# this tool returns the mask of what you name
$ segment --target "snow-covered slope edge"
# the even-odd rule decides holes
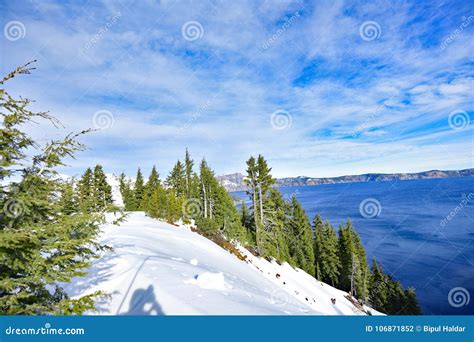
[[[239,248],[247,258],[244,262],[214,243],[185,227],[178,227],[146,217],[142,212],[129,213],[127,221],[118,226],[104,225],[101,241],[115,249],[95,261],[86,277],[75,279],[64,287],[73,298],[100,290],[110,293],[110,297],[97,303],[97,311],[90,314],[126,314],[141,315],[156,314],[179,315],[286,315],[366,315],[344,297],[348,294],[319,282],[301,270],[296,270],[287,264],[280,265],[254,256],[243,248]],[[378,313],[369,309],[373,315]],[[335,304],[330,300],[335,298]]]

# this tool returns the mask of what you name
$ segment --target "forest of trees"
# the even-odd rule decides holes
[[[171,223],[181,220],[186,223],[193,219],[199,231],[204,235],[211,238],[219,234],[230,240],[236,240],[255,251],[262,257],[273,257],[279,262],[286,262],[305,271],[320,280],[349,293],[363,303],[370,305],[375,309],[390,314],[412,315],[421,313],[413,288],[404,289],[401,284],[384,273],[382,268],[374,259],[372,269],[369,268],[365,249],[358,234],[349,220],[338,228],[338,233],[329,222],[317,215],[311,224],[303,208],[295,195],[288,200],[274,186],[275,180],[271,175],[271,169],[263,156],[250,157],[247,162],[246,182],[249,187],[248,193],[250,209],[244,201],[237,203],[217,180],[214,173],[204,159],[199,164],[198,172],[194,171],[194,162],[187,149],[183,161],[178,160],[165,180],[161,181],[154,166],[146,182],[138,168],[134,183],[124,175],[120,175],[120,189],[126,210],[135,210],[144,211],[151,217],[165,220]]]
[[[94,299],[105,294],[99,292],[77,299],[69,299],[59,284],[70,281],[74,276],[82,276],[92,260],[108,247],[96,243],[101,224],[105,222],[104,211],[117,211],[112,198],[112,189],[101,165],[86,169],[78,181],[61,179],[55,168],[63,165],[63,159],[84,148],[76,139],[87,131],[71,134],[62,140],[53,141],[42,147],[21,129],[23,124],[42,118],[56,125],[56,120],[47,113],[29,111],[30,100],[13,98],[4,89],[0,89],[3,124],[0,134],[1,155],[0,162],[0,181],[9,185],[1,187],[0,207],[4,209],[0,216],[0,314],[79,314],[94,307]],[[245,202],[237,202],[218,181],[213,171],[204,159],[196,166],[187,149],[183,161],[178,160],[167,177],[163,181],[154,166],[146,181],[139,167],[133,181],[124,174],[118,178],[125,211],[144,211],[151,217],[161,219],[171,223],[194,221],[197,231],[210,238],[218,236],[239,242],[259,255],[299,267],[319,280],[345,291],[377,310],[390,314],[421,314],[413,288],[404,289],[401,284],[387,275],[375,259],[370,270],[365,250],[359,236],[349,220],[336,231],[330,223],[317,215],[311,223],[296,196],[286,199],[276,187],[269,165],[263,156],[251,157],[247,160],[246,178],[250,207]],[[14,71],[1,81],[0,85],[17,75],[29,73],[31,69],[27,65]],[[30,155],[36,148],[38,153]]]

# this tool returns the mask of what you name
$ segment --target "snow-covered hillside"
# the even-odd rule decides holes
[[[279,315],[283,314],[298,315],[304,314],[325,315],[363,315],[367,313],[354,306],[346,297],[346,293],[316,280],[301,270],[296,270],[287,264],[280,265],[254,256],[243,248],[239,248],[248,258],[244,261],[186,227],[179,227],[146,217],[143,212],[129,213],[127,221],[119,226],[110,224],[103,227],[102,241],[115,249],[96,261],[85,278],[77,278],[65,287],[70,296],[76,297],[100,290],[108,292],[111,296],[97,304],[98,314],[126,314],[141,315],[156,314],[179,315],[191,314],[230,315]],[[378,314],[373,309],[365,308],[373,314]]]

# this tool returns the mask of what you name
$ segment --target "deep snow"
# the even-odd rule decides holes
[[[234,255],[184,226],[179,227],[147,217],[141,212],[130,213],[126,221],[119,226],[108,224],[103,226],[101,241],[114,249],[94,262],[86,277],[76,278],[64,287],[73,298],[100,290],[110,293],[111,297],[98,301],[97,311],[90,313],[118,315],[122,314],[143,315],[156,314],[179,315],[307,315],[366,315],[345,298],[346,293],[316,280],[302,270],[296,269],[285,263],[281,265],[254,256],[245,249],[239,246],[240,251],[248,257],[245,261],[240,260]],[[331,298],[336,298],[336,304],[332,303]],[[373,315],[378,313],[369,309]]]

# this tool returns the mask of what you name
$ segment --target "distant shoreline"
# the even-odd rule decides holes
[[[304,176],[280,178],[276,180],[276,185],[279,187],[304,186],[314,186],[326,184],[357,183],[355,182],[378,182],[398,180],[434,179],[439,178],[468,177],[474,176],[474,168],[459,170],[433,170],[416,173],[394,173],[390,174],[378,173],[370,173],[358,175],[350,175],[335,177],[316,178]],[[217,176],[220,182],[229,192],[244,191],[248,189],[244,182],[244,175],[240,173],[234,173],[229,175]]]

